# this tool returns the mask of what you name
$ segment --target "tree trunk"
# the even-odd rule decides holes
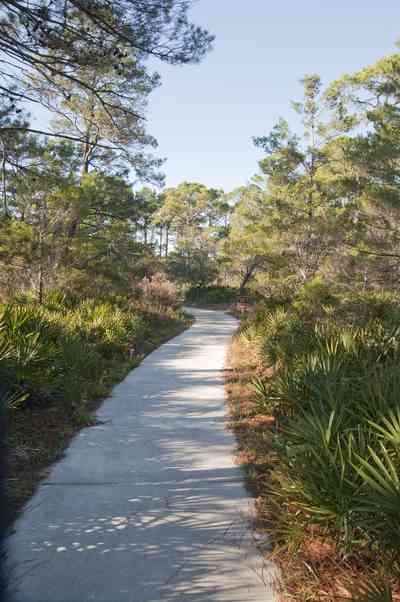
[[[89,171],[90,149],[89,144],[86,144],[84,153],[82,169],[82,176],[86,175],[90,172]]]
[[[159,247],[159,256],[161,259],[162,255],[163,237],[163,227],[164,226],[160,225],[160,230]]]
[[[40,224],[39,241],[39,272],[38,295],[38,303],[41,305],[43,302],[44,283],[43,264],[43,228],[43,224]],[[40,211],[43,213],[43,210]],[[43,218],[43,214],[41,217]]]
[[[87,132],[85,146],[84,144],[83,159],[81,177],[82,178],[89,173],[90,157],[93,147],[90,143],[89,132]],[[69,227],[67,236],[69,241],[70,239],[74,238],[78,230],[80,223],[80,216],[78,213],[72,220]],[[67,242],[68,250],[67,255],[69,251],[69,242]]]
[[[3,140],[1,138],[2,152],[1,177],[2,187],[2,195],[4,215],[6,217],[8,217],[7,193],[6,186],[6,150],[5,145]]]
[[[239,289],[239,294],[243,294],[243,292],[246,286],[251,279],[254,273],[257,266],[256,264],[252,264],[246,271],[242,279]]]
[[[169,245],[169,231],[170,227],[169,224],[166,224],[165,229],[165,257],[169,256],[168,255]]]

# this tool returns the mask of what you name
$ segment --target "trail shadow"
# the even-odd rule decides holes
[[[273,599],[269,582],[275,570],[265,563],[252,542],[248,523],[251,519],[250,502],[244,487],[240,469],[232,464],[233,437],[225,428],[223,373],[213,365],[222,365],[224,344],[232,331],[232,320],[214,320],[212,315],[182,336],[168,343],[150,356],[115,389],[97,414],[104,423],[82,431],[74,440],[62,462],[54,466],[49,479],[42,484],[16,525],[16,531],[9,543],[16,602],[168,602],[263,602]],[[193,356],[197,365],[193,369]]]
[[[24,601],[47,602],[61,600],[71,602],[92,599],[82,597],[82,591],[96,593],[95,600],[133,600],[143,602],[158,602],[162,600],[194,600],[198,601],[223,600],[227,602],[253,600],[248,579],[242,579],[245,563],[254,572],[253,579],[262,579],[265,567],[249,546],[248,519],[241,504],[242,496],[235,469],[186,471],[186,476],[178,482],[170,477],[164,480],[119,485],[118,516],[109,511],[115,506],[115,489],[94,484],[79,487],[80,493],[90,489],[89,495],[97,498],[96,511],[84,510],[84,503],[80,504],[78,513],[71,512],[66,521],[57,510],[62,504],[63,491],[58,491],[51,504],[47,503],[45,513],[55,518],[50,521],[41,520],[29,530],[30,537],[25,539],[29,558],[20,567],[23,579]],[[99,592],[96,587],[105,571],[118,582],[105,592]],[[47,577],[48,598],[44,597],[43,590],[37,598],[37,571],[42,579]],[[74,582],[74,575],[80,575],[78,582]],[[61,484],[51,487],[62,490]],[[82,576],[82,562],[86,568]]]

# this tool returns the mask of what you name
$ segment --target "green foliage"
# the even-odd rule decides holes
[[[252,380],[251,385],[255,395],[255,398],[260,409],[264,409],[264,405],[271,409],[271,401],[270,388],[266,380],[259,377],[257,377]]]
[[[95,392],[110,362],[128,360],[132,351],[145,339],[149,328],[145,318],[137,311],[127,305],[121,306],[115,303],[100,303],[90,299],[79,301],[70,295],[54,292],[48,296],[43,306],[16,302],[3,306],[0,322],[0,374],[8,392],[8,405],[14,408],[27,404],[35,406],[45,404],[62,403],[71,414],[78,411]]]
[[[336,298],[332,291],[332,287],[320,276],[317,276],[308,281],[299,288],[296,294],[293,305],[300,310],[305,310],[309,309],[311,311],[322,306],[327,306],[334,305],[336,301]]]
[[[279,494],[289,498],[297,507],[310,515],[310,521],[325,525],[338,535],[340,544],[347,548],[355,541],[355,530],[360,528],[359,518],[356,514],[362,482],[353,465],[355,454],[364,452],[365,446],[363,431],[343,434],[343,416],[334,411],[322,413],[316,408],[290,423],[284,432],[287,449],[286,465],[287,469],[287,480]]]
[[[193,302],[203,304],[224,304],[233,303],[237,296],[237,290],[230,287],[213,285],[205,287],[192,287],[187,290],[185,297],[187,302]]]
[[[400,419],[399,406],[400,378],[399,316],[396,299],[389,295],[334,295],[319,280],[301,289],[291,305],[277,306],[272,311],[262,306],[241,326],[241,335],[257,347],[264,366],[273,367],[268,376],[253,380],[254,399],[260,412],[274,413],[282,427],[276,439],[276,451],[281,461],[281,475],[273,488],[273,494],[298,510],[307,521],[321,526],[336,540],[343,553],[349,553],[368,545],[378,548],[383,558],[399,560],[400,542]]]
[[[204,240],[200,242],[200,248],[193,248],[189,251],[185,251],[181,248],[179,252],[172,252],[168,258],[168,272],[170,276],[178,281],[203,288],[208,284],[214,281],[217,275],[217,265],[215,261],[211,256],[210,249],[207,244],[203,244]],[[195,244],[194,239],[187,242]]]
[[[170,276],[181,282],[194,287],[203,287],[213,283],[218,273],[217,253],[220,240],[226,236],[228,216],[230,209],[222,190],[210,189],[201,184],[188,182],[184,182],[177,187],[166,189],[162,195],[162,205],[154,217],[154,223],[164,229],[164,246],[168,272]],[[168,254],[170,240],[175,244],[173,250]]]
[[[350,318],[353,324],[360,326],[364,326],[377,320],[386,324],[395,326],[400,323],[400,304],[397,294],[389,291],[360,293],[359,291],[354,291],[349,294],[343,296],[340,300],[340,305],[336,308],[335,313],[339,319],[343,316],[346,319]]]

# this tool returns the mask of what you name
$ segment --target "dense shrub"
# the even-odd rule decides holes
[[[151,278],[144,278],[139,284],[139,288],[142,293],[142,297],[145,304],[150,307],[154,306],[158,308],[166,309],[167,308],[177,309],[182,303],[183,299],[179,287],[173,282],[169,280],[165,274],[161,273],[157,273]]]
[[[187,302],[202,304],[224,304],[233,303],[237,296],[237,289],[221,286],[211,285],[213,286],[201,287],[191,287],[186,293],[185,297]]]
[[[385,294],[360,294],[349,296],[334,294],[319,281],[300,290],[291,305],[285,303],[260,306],[242,325],[238,335],[244,337],[257,348],[260,361],[267,375],[254,380],[253,389],[259,411],[275,414],[281,429],[276,439],[276,452],[281,460],[279,478],[274,480],[273,493],[297,512],[287,513],[286,533],[290,532],[293,520],[298,524],[303,515],[304,524],[316,524],[337,541],[339,548],[346,554],[362,549],[373,549],[387,560],[387,566],[400,570],[400,319],[399,304],[393,296]]]
[[[303,311],[317,311],[325,306],[334,305],[337,303],[337,297],[334,293],[332,285],[329,284],[320,277],[316,277],[301,286],[297,292],[293,300],[293,307]]]
[[[26,299],[20,299],[0,308],[0,376],[3,388],[3,395],[7,397],[9,407],[25,404],[33,406],[41,404],[63,403],[68,411],[75,412],[91,396],[96,394],[107,364],[114,359],[128,358],[132,349],[146,337],[148,326],[144,317],[127,305],[123,308],[114,303],[98,303],[91,298],[80,302],[74,298],[53,292],[41,307],[31,303]]]
[[[238,300],[239,296],[238,289],[227,286],[211,285],[209,286],[193,286],[186,291],[185,298],[187,302],[192,303],[201,304],[199,305],[231,304]],[[267,303],[268,301],[265,297],[256,290],[250,289],[244,289],[239,297],[248,299],[251,304],[260,303]]]
[[[335,312],[336,317],[343,321],[347,322],[351,321],[355,325],[363,326],[371,322],[376,319],[388,325],[398,326],[400,323],[400,302],[398,296],[392,293],[383,291],[384,292],[362,293],[355,293],[344,296],[340,299],[340,303]]]

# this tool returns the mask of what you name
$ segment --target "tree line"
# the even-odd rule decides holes
[[[261,173],[253,178],[250,183],[235,192],[236,200],[226,249],[230,260],[248,279],[255,278],[266,291],[285,285],[289,291],[318,276],[364,290],[386,287],[396,291],[399,274],[399,166],[400,150],[399,146],[400,54],[394,53],[353,74],[346,75],[324,88],[318,75],[307,75],[302,81],[304,93],[301,101],[292,103],[293,110],[300,118],[302,126],[292,132],[288,120],[280,119],[269,134],[255,137],[253,143],[265,153],[260,163]]]
[[[158,142],[147,132],[146,109],[149,94],[160,82],[159,75],[148,67],[149,56],[175,65],[199,61],[211,47],[213,36],[189,20],[188,13],[191,3],[177,0],[151,0],[145,3],[132,0],[111,3],[107,0],[38,2],[3,1],[0,11],[0,49],[3,65],[0,75],[0,160],[1,164],[0,283],[2,298],[10,298],[18,291],[32,291],[40,303],[46,290],[66,287],[83,293],[103,291],[130,292],[134,278],[151,274],[156,257],[169,254],[170,221],[153,223],[153,216],[160,206],[160,196],[156,190],[163,183],[162,161],[154,155]],[[34,105],[45,107],[53,119],[49,126],[38,129],[31,124],[28,108]]]

